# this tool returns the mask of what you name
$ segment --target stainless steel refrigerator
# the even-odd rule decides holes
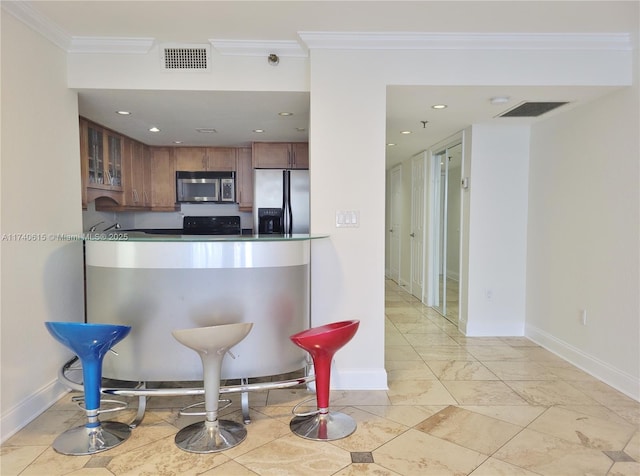
[[[253,207],[254,233],[263,234],[302,234],[309,233],[309,170],[270,169],[254,169],[254,202]]]

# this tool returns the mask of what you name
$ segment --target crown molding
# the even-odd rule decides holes
[[[90,53],[135,54],[147,54],[154,44],[155,38],[137,38],[115,37],[72,37],[70,47],[66,50],[70,53]]]
[[[636,43],[630,33],[493,33],[355,32],[300,31],[298,35],[301,41],[274,41],[209,39],[210,44],[222,55],[252,56],[267,56],[272,53],[282,57],[308,57],[308,49],[402,50],[588,50],[629,51],[634,49]],[[70,53],[100,53],[143,54],[148,52],[154,44],[154,38],[73,37],[41,13],[28,1],[0,0],[1,8],[18,19],[62,49]]]
[[[55,23],[45,16],[40,13],[30,2],[20,1],[8,1],[2,0],[0,3],[2,10],[10,14],[47,39],[63,50],[68,51],[72,41],[72,37]]]
[[[281,57],[307,57],[309,53],[296,41],[288,41],[238,40],[210,39],[209,42],[221,55],[249,56],[260,56],[265,57],[273,53]]]
[[[625,33],[450,33],[349,32],[318,32],[302,31],[297,33],[308,49],[402,50],[565,50],[594,50],[627,51],[634,49],[631,34]]]

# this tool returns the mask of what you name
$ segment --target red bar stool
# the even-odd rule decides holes
[[[290,336],[291,341],[308,352],[311,356],[314,364],[316,389],[317,410],[306,413],[295,413],[298,407],[309,400],[297,404],[292,411],[295,416],[290,423],[290,428],[292,432],[301,437],[312,440],[329,441],[347,437],[356,430],[356,422],[350,416],[337,412],[329,412],[330,375],[332,360],[335,353],[353,338],[359,326],[359,320],[352,320],[332,323],[306,330]]]

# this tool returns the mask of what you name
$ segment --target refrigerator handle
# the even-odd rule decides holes
[[[291,202],[291,178],[290,171],[287,171],[287,203],[288,223],[287,234],[291,235],[293,231],[293,218]]]
[[[288,199],[287,196],[287,170],[282,171],[283,176],[282,181],[282,210],[280,219],[281,225],[281,231],[285,234],[287,229],[286,212],[286,207]]]

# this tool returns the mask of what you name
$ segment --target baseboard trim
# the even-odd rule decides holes
[[[534,326],[525,325],[525,334],[526,337],[596,378],[600,380],[633,399],[640,402],[640,379],[618,369],[596,358],[542,330]]]
[[[56,379],[39,389],[39,390],[5,412],[0,418],[0,444],[4,442],[23,428],[46,410],[68,392],[70,391],[61,384]]]

